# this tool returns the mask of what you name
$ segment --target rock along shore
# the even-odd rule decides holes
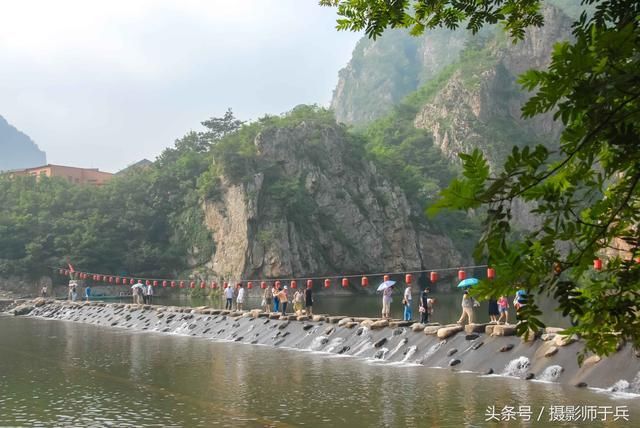
[[[621,342],[618,352],[608,357],[589,356],[580,368],[577,363],[577,354],[584,345],[574,337],[562,336],[561,329],[548,328],[540,337],[525,341],[515,335],[515,326],[475,324],[465,326],[429,324],[425,325],[408,322],[334,316],[316,315],[311,319],[305,316],[267,314],[257,310],[238,312],[203,307],[197,308],[123,304],[111,304],[100,302],[81,303],[37,299],[20,304],[9,311],[15,315],[92,324],[100,326],[132,330],[184,335],[218,340],[348,355],[365,359],[376,359],[387,362],[398,362],[469,371],[481,374],[499,374],[527,379],[538,379],[583,387],[587,386],[640,393],[640,352]]]

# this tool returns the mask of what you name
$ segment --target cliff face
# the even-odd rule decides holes
[[[482,148],[492,165],[498,165],[513,145],[523,145],[535,143],[555,143],[561,131],[561,124],[553,120],[551,113],[528,120],[521,119],[521,108],[530,95],[522,91],[516,81],[518,75],[529,69],[542,69],[547,66],[555,43],[569,38],[571,20],[559,10],[553,7],[545,7],[544,11],[545,27],[529,29],[524,40],[514,45],[495,36],[487,41],[478,51],[463,54],[454,72],[432,99],[421,108],[415,119],[415,126],[433,133],[434,142],[442,151],[445,156],[456,162],[458,152],[469,152],[475,148]]]
[[[223,177],[219,198],[205,202],[206,221],[218,246],[211,264],[215,273],[224,277],[267,278],[375,271],[406,270],[437,266],[450,266],[460,262],[460,257],[448,238],[431,231],[423,215],[412,207],[403,192],[378,174],[374,166],[359,156],[357,143],[341,127],[303,123],[294,126],[267,129],[258,134],[254,141],[257,149],[257,163],[262,169],[246,182],[234,183]]]
[[[332,98],[331,107],[335,112],[338,122],[353,124],[364,124],[384,115],[407,95],[435,76],[444,68],[456,60],[464,46],[467,35],[463,32],[455,32],[448,30],[434,30],[419,38],[409,36],[405,30],[389,30],[380,38],[375,41],[364,38],[359,41],[347,66],[339,72],[338,82]]]
[[[0,171],[14,169],[33,167],[46,164],[46,156],[29,137],[12,126],[0,115]]]

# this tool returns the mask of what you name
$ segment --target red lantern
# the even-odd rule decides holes
[[[344,288],[348,287],[349,283],[348,278],[342,278],[342,287]]]
[[[184,288],[185,286],[184,281],[180,281],[179,286],[179,288]]]
[[[225,289],[228,288],[228,282],[225,281],[223,284],[223,288]]]
[[[260,286],[262,290],[263,289],[266,289],[267,287],[267,283],[263,281],[262,281]]]
[[[210,287],[212,289],[216,289],[217,287],[217,283],[214,281],[212,281]]]
[[[367,287],[369,285],[369,281],[367,277],[365,276],[364,275],[361,279],[361,286],[363,287]]]
[[[389,281],[390,277],[389,275],[384,275],[383,277],[383,281]]]
[[[438,279],[438,272],[433,271],[431,272],[430,273],[430,279],[431,283],[435,283]]]
[[[196,282],[192,281],[190,283],[190,288],[193,288],[191,289],[195,288],[195,283]]]
[[[115,283],[118,284],[120,284],[120,277],[116,277],[115,279]]]
[[[171,286],[173,288],[177,287],[176,286],[176,281],[171,281],[170,287]]]
[[[325,279],[324,282],[324,287],[326,288],[330,288],[331,284],[331,283],[330,279]]]
[[[167,280],[163,280],[162,283],[162,287],[165,288],[167,287],[168,283],[168,281]]]
[[[458,280],[461,281],[465,279],[466,277],[466,272],[463,270],[459,270],[458,273]]]
[[[598,271],[602,269],[602,260],[598,259],[595,259],[593,262],[593,266],[595,270],[599,270]]]
[[[253,287],[253,285],[252,281],[249,281],[247,284],[247,288],[250,289],[254,288]]]
[[[405,280],[406,284],[411,284],[413,279],[413,278],[412,274],[406,274],[405,276]]]
[[[206,287],[206,283],[203,281],[201,281],[200,286],[201,289],[204,289]]]
[[[313,280],[309,279],[306,282],[307,288],[312,288],[313,284]]]
[[[488,268],[487,269],[487,277],[489,280],[493,280],[495,277],[495,269],[490,267]]]
[[[111,276],[108,277],[108,282],[111,283],[113,283],[113,277]]]
[[[293,280],[290,283],[291,288],[293,289],[297,289],[297,281]]]
[[[275,281],[275,285],[277,289],[280,289],[281,287],[281,281]]]

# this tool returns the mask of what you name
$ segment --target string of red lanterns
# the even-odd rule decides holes
[[[414,271],[410,272],[378,273],[355,275],[320,277],[306,278],[306,286],[312,286],[314,280],[323,280],[324,288],[330,288],[332,284],[332,279],[341,279],[340,284],[343,288],[348,288],[350,284],[349,278],[360,278],[360,286],[365,287],[369,286],[369,276],[383,276],[383,281],[389,281],[392,275],[404,275],[405,282],[410,285],[413,281],[413,274],[429,273],[429,282],[436,283],[440,278],[440,273],[449,271],[457,270],[457,279],[461,281],[467,278],[466,270],[485,267],[487,280],[495,280],[496,273],[495,269],[486,265],[476,265],[457,268],[449,268]],[[61,276],[77,275],[78,279],[91,279],[95,281],[119,285],[132,285],[141,280],[147,285],[175,288],[186,288],[186,280],[146,279],[136,279],[132,277],[73,271],[65,268],[55,268]],[[206,281],[202,280],[199,284],[200,289],[212,288],[217,289],[219,284],[215,281],[211,281],[208,286]],[[593,270],[600,271],[603,267],[603,261],[599,257],[593,260]],[[290,287],[295,290],[298,285],[298,279],[282,279],[290,282]],[[266,289],[269,284],[265,281],[260,281],[260,289]],[[194,289],[196,285],[196,281],[189,281],[189,288]],[[247,281],[247,289],[253,289],[253,281]],[[281,280],[274,280],[275,287],[281,287]],[[229,282],[223,281],[222,288],[229,288]],[[633,260],[640,265],[640,256],[636,256]],[[236,282],[236,286],[243,284],[242,280]]]
[[[63,268],[59,268],[57,272],[61,275],[66,276],[73,274],[77,275],[79,279],[87,279],[91,278],[95,281],[119,285],[135,284],[138,280],[143,282],[147,285],[175,288],[176,286],[180,288],[186,288],[186,280],[139,279],[131,277],[119,276],[73,271]],[[466,269],[473,269],[483,267],[487,267],[487,279],[492,280],[495,278],[495,269],[484,265],[478,265],[474,266],[468,266],[461,268],[450,268],[415,271],[408,273],[404,273],[404,279],[407,284],[411,284],[414,278],[413,275],[417,273],[424,273],[429,272],[429,279],[431,283],[437,282],[440,278],[440,272],[452,271],[457,269],[457,276],[460,281],[466,278]],[[348,275],[344,276],[316,277],[306,279],[306,286],[313,286],[313,281],[323,279],[324,288],[330,288],[332,284],[332,279],[337,279],[341,278],[340,285],[344,288],[348,288],[350,284],[349,278],[360,278],[360,284],[363,288],[369,286],[369,276],[383,276],[383,281],[389,281],[392,275],[400,275],[404,272],[396,272],[387,274],[377,273],[362,275]],[[199,284],[199,289],[205,289],[208,287],[212,289],[217,289],[218,285],[216,281],[211,281],[209,285],[203,279]],[[298,279],[283,279],[290,282],[289,286],[293,289],[297,289],[298,285]],[[197,285],[195,281],[188,281],[188,288],[195,289]],[[260,281],[260,289],[266,289],[268,285],[266,281]],[[253,289],[253,281],[247,281],[247,289]],[[279,288],[282,284],[280,280],[275,280],[274,284]],[[229,287],[229,283],[224,281],[221,288],[225,288]],[[242,285],[243,281],[241,280],[236,283],[236,286]]]

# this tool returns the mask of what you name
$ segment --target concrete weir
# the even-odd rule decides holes
[[[427,367],[449,368],[454,371],[466,371],[556,382],[581,387],[589,386],[619,392],[640,393],[640,353],[627,344],[621,344],[617,353],[608,357],[591,356],[587,358],[581,368],[577,363],[577,354],[584,346],[576,338],[563,336],[560,329],[548,328],[542,336],[526,341],[514,336],[515,327],[473,324],[463,327],[457,325],[417,324],[371,319],[315,315],[311,320],[304,316],[265,314],[258,310],[241,312],[227,311],[205,307],[200,308],[121,304],[111,304],[100,302],[76,303],[37,299],[23,303],[9,310],[12,314],[46,319],[79,322],[114,328],[191,336],[218,340],[345,355],[388,363],[421,365]]]

